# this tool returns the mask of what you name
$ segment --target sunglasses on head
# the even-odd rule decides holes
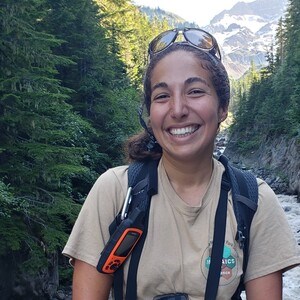
[[[177,28],[170,30],[166,31],[160,34],[155,38],[153,39],[149,45],[148,52],[150,59],[156,54],[166,49],[170,46],[175,42],[179,35],[183,37],[188,44],[196,48],[209,53],[221,60],[221,55],[219,47],[215,38],[209,33],[201,29],[194,28],[190,28],[178,29]],[[178,41],[182,43],[182,38]]]

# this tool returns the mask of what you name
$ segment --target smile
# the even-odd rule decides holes
[[[169,129],[169,132],[172,136],[176,136],[181,137],[189,135],[195,132],[199,127],[199,125],[192,125],[194,126],[189,126],[182,128],[173,128]]]

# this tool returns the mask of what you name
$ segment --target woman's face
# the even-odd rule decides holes
[[[155,136],[163,151],[163,156],[167,156],[171,159],[187,161],[212,156],[214,146],[214,142],[218,128],[218,123],[224,120],[227,115],[227,110],[220,108],[218,98],[210,77],[210,72],[202,67],[198,58],[192,53],[180,50],[171,53],[166,56],[154,67],[151,78],[151,96],[150,119],[152,129]]]

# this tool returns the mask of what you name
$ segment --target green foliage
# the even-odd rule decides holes
[[[275,49],[271,47],[267,57],[269,64],[266,68],[255,74],[251,71],[247,76],[237,83],[235,83],[236,96],[234,108],[236,109],[234,123],[231,129],[232,134],[244,141],[237,146],[240,150],[245,152],[250,150],[257,149],[262,141],[284,134],[288,137],[300,135],[300,67],[300,33],[299,29],[300,23],[300,8],[299,1],[292,1],[290,3],[285,20],[280,19],[276,36]],[[250,79],[250,85],[245,83],[246,78]]]
[[[129,108],[138,105],[137,92],[132,87],[127,75],[126,67],[119,57],[119,49],[115,39],[125,40],[121,32],[111,38],[111,32],[101,27],[100,24],[112,24],[115,28],[119,26],[117,20],[124,20],[123,14],[121,19],[116,16],[125,12],[128,16],[134,16],[136,11],[131,10],[133,6],[124,1],[101,3],[105,14],[95,2],[84,0],[78,0],[73,2],[61,0],[56,2],[47,1],[50,8],[50,13],[44,20],[43,26],[61,39],[65,41],[62,45],[54,48],[55,54],[71,57],[76,64],[60,67],[58,76],[64,86],[75,90],[68,101],[79,114],[90,123],[95,130],[94,134],[89,136],[89,141],[86,146],[87,150],[83,164],[94,172],[101,173],[109,167],[119,162],[123,143],[126,136],[137,129],[137,123],[118,115],[127,114]],[[111,22],[108,16],[113,14],[115,22]]]
[[[127,137],[139,129],[139,124],[136,111],[140,101],[140,87],[144,67],[147,60],[147,46],[150,39],[159,31],[168,27],[167,23],[156,20],[152,22],[127,0],[103,1],[76,0],[72,1],[30,0],[25,2],[5,0],[0,5],[0,170],[0,256],[13,256],[16,261],[21,260],[20,268],[13,271],[36,275],[42,268],[46,268],[50,257],[56,253],[61,251],[87,194],[97,177],[108,168],[123,161],[122,146]],[[71,271],[62,260],[60,268],[63,279],[67,282]]]
[[[11,213],[11,210],[17,205],[17,201],[13,196],[8,186],[3,183],[3,181],[0,181],[0,218],[6,218],[10,217]]]
[[[139,128],[139,122],[138,118],[137,109],[139,101],[139,95],[134,88],[128,89],[130,88],[121,89],[123,88],[116,88],[108,94],[108,99],[109,103],[106,110],[102,108],[102,113],[107,116],[107,115],[111,116],[104,125],[104,132],[110,134],[104,134],[100,137],[102,142],[105,146],[105,152],[110,153],[110,157],[114,165],[122,164],[123,158],[120,154],[116,155],[116,149],[120,149],[128,137],[136,132],[137,128]]]
[[[117,55],[126,66],[126,74],[134,85],[139,88],[142,82],[143,71],[148,58],[147,48],[150,40],[160,32],[171,27],[165,19],[154,18],[151,20],[129,1],[96,0],[100,7],[101,19],[101,25],[107,30],[106,34],[111,42],[111,51]]]
[[[23,222],[20,219],[20,218],[14,215],[10,211],[10,215],[5,218],[2,216],[0,220],[0,236],[1,240],[0,247],[0,256],[4,255],[7,253],[15,251],[20,251],[22,247],[22,245],[26,242],[27,238],[26,229]]]
[[[0,248],[0,256],[4,256],[8,253],[12,254],[18,251],[21,251],[22,247],[26,242],[28,237],[26,225],[24,223],[21,216],[22,212],[26,212],[28,208],[27,203],[18,198],[14,197],[12,189],[0,180],[0,241],[1,239]]]
[[[236,143],[237,149],[238,152],[242,154],[246,155],[252,151],[257,150],[259,147],[261,143],[261,141],[258,136],[253,137],[252,136],[250,140],[240,140]]]
[[[15,1],[5,1],[5,5],[1,3],[0,18],[1,31],[0,58],[1,65],[0,76],[0,175],[2,179],[0,187],[0,201],[1,205],[0,232],[1,243],[0,254],[4,256],[10,253],[17,256],[21,253],[24,260],[23,266],[25,270],[35,272],[44,265],[48,254],[61,248],[67,237],[66,232],[70,229],[79,210],[78,204],[76,211],[65,209],[61,215],[48,217],[52,210],[57,212],[62,204],[67,205],[72,198],[72,180],[79,175],[87,172],[87,168],[81,164],[87,147],[89,135],[95,135],[95,131],[88,122],[73,112],[73,106],[65,102],[70,98],[71,92],[70,87],[62,86],[60,80],[55,77],[58,75],[57,66],[64,67],[75,64],[68,58],[54,53],[53,49],[61,45],[62,41],[50,33],[45,32],[41,27],[41,21],[45,16],[47,12],[44,1],[27,1],[23,4]]]
[[[31,275],[38,275],[39,271],[46,267],[47,265],[47,258],[45,254],[45,250],[46,246],[42,242],[38,243],[37,242],[37,241],[31,238],[26,240],[26,244],[28,248],[28,255],[26,260],[24,260],[24,261],[20,267],[20,271],[26,274]]]

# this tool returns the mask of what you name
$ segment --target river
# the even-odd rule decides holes
[[[300,248],[300,203],[297,203],[297,197],[295,196],[283,195],[281,194],[277,196],[283,208],[286,213],[288,221],[293,232],[295,236],[297,242]],[[300,300],[300,266],[295,268],[284,273],[283,280],[283,300]],[[245,295],[243,294],[241,299],[246,299]]]

